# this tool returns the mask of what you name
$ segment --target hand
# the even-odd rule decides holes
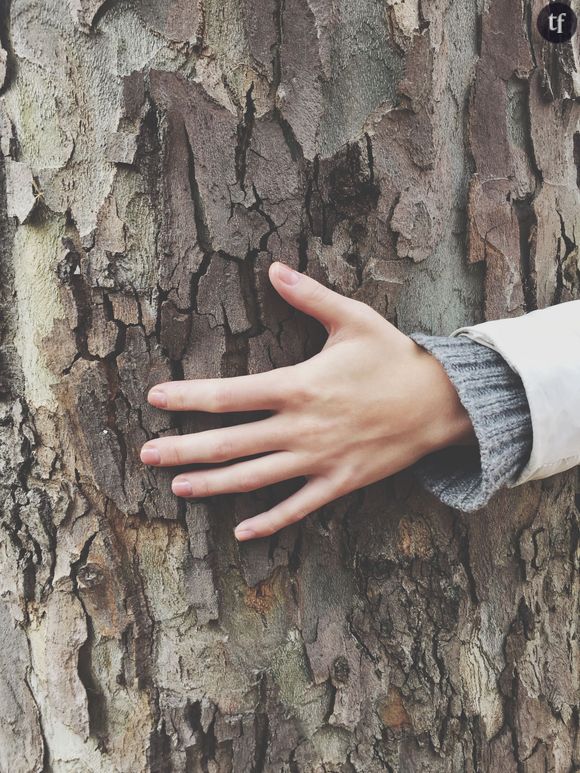
[[[280,504],[237,525],[234,533],[238,541],[266,536],[300,519],[338,497],[398,472],[428,453],[449,445],[476,442],[470,420],[442,366],[434,357],[365,304],[334,292],[311,278],[277,262],[270,265],[269,276],[274,288],[289,304],[321,321],[329,335],[322,352],[302,363],[252,375],[220,379],[204,379],[158,384],[147,395],[152,406],[171,411],[233,412],[262,410],[275,412],[267,418],[235,426],[148,441],[141,450],[141,460],[148,465],[167,466],[230,461],[257,454],[264,455],[224,466],[183,473],[173,479],[172,490],[176,495],[189,498],[250,491],[291,478],[306,476],[306,484]]]

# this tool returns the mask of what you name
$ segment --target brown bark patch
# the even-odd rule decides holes
[[[260,614],[266,613],[270,611],[275,603],[276,597],[271,582],[271,578],[260,582],[253,586],[248,588],[245,593],[245,604],[249,607]]]
[[[398,548],[401,554],[407,558],[429,558],[433,553],[430,533],[428,527],[421,521],[411,521],[407,519],[401,519],[399,525],[398,544]]]
[[[379,712],[380,717],[384,725],[392,729],[401,730],[405,728],[411,728],[412,724],[411,720],[403,704],[402,698],[401,694],[397,688],[391,688],[388,693],[385,703],[380,707]]]

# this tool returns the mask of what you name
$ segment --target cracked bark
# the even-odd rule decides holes
[[[325,341],[320,326],[286,306],[268,285],[267,268],[278,257],[341,292],[367,302],[406,332],[419,329],[442,335],[463,324],[517,314],[580,296],[578,42],[553,48],[538,38],[533,20],[542,2],[496,0],[480,3],[356,0],[214,0],[123,3],[110,0],[12,0],[0,7],[0,444],[0,772],[72,771],[337,772],[374,771],[570,771],[580,768],[578,690],[578,504],[575,471],[501,493],[484,511],[468,516],[448,510],[420,491],[405,472],[343,498],[266,540],[238,545],[232,535],[235,523],[274,504],[302,483],[292,480],[251,494],[180,503],[170,492],[171,472],[143,468],[137,454],[145,439],[239,422],[241,416],[161,415],[145,402],[147,387],[164,379],[227,376],[285,366],[315,354]]]

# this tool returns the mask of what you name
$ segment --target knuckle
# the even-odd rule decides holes
[[[288,398],[295,406],[299,407],[302,405],[310,403],[314,397],[315,391],[311,382],[304,378],[297,378],[289,385],[288,394]]]
[[[233,445],[230,439],[220,439],[216,441],[210,454],[210,458],[216,461],[225,461],[233,458]]]
[[[206,497],[211,496],[213,492],[213,488],[208,478],[199,476],[195,478],[192,482],[192,488],[194,492],[194,496],[202,497]]]
[[[178,382],[174,382],[171,389],[168,389],[168,402],[171,407],[177,410],[185,410],[191,403],[192,398],[194,394],[191,381],[182,381]]]
[[[181,442],[176,442],[171,449],[171,453],[166,455],[171,457],[170,462],[178,466],[184,465],[187,463],[185,450]]]
[[[185,391],[182,384],[175,386],[170,390],[168,388],[168,407],[174,410],[180,410],[184,407],[185,403]]]
[[[222,384],[217,384],[213,389],[210,401],[210,410],[213,412],[222,412],[226,410],[231,403],[232,397],[232,390],[230,386]]]
[[[323,428],[321,419],[317,417],[300,417],[300,421],[297,424],[297,446],[308,453],[308,458],[315,462],[318,456],[317,451]]]
[[[293,387],[296,378],[294,369],[297,366],[292,366],[292,368],[279,368],[277,371],[278,378],[275,387],[275,394],[279,401],[283,403],[289,401],[292,397],[293,391]]]
[[[279,527],[271,523],[267,523],[269,524],[260,527],[260,535],[264,537],[268,537],[277,532]]]
[[[331,291],[326,287],[317,281],[312,284],[310,290],[310,294],[312,299],[318,302],[322,301],[329,295]]]
[[[262,483],[258,474],[252,471],[245,471],[239,473],[238,486],[239,490],[243,492],[253,491],[254,490],[261,487]]]
[[[377,316],[380,316],[371,306],[359,300],[354,299],[350,299],[353,320],[358,323],[364,325],[375,323]]]
[[[304,513],[304,512],[300,510],[297,510],[290,513],[287,518],[288,523],[295,523],[303,519],[305,514]]]
[[[337,496],[341,496],[351,491],[352,487],[351,480],[353,480],[349,471],[339,471],[332,476],[330,480],[334,491]]]

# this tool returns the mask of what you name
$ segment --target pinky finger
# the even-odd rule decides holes
[[[285,500],[269,510],[242,522],[235,527],[235,538],[241,541],[268,536],[284,527],[298,521],[334,499],[332,485],[329,480],[322,477],[313,477],[300,489]]]

